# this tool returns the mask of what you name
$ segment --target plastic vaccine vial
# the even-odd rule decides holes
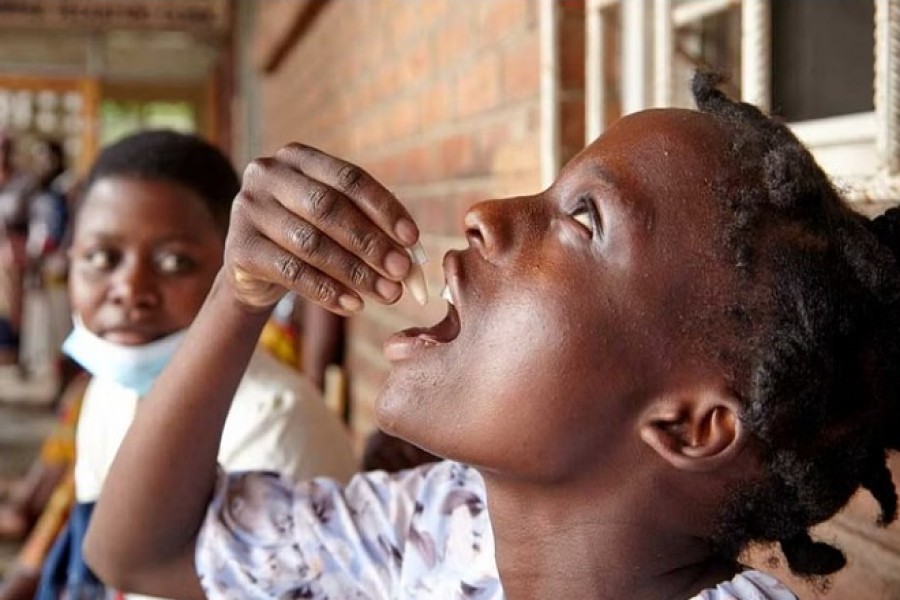
[[[425,305],[428,300],[428,293],[426,281],[422,267],[428,260],[427,256],[420,242],[416,242],[415,244],[406,249],[411,259],[411,264],[409,272],[404,282],[407,289],[416,301],[421,305]]]

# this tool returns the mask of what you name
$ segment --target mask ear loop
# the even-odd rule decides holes
[[[428,262],[428,258],[426,253],[420,242],[416,242],[415,244],[406,249],[411,259],[411,264],[409,272],[403,283],[412,296],[419,304],[424,306],[428,301],[428,292],[426,280],[421,266]]]

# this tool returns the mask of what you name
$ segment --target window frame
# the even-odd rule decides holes
[[[616,0],[586,0],[585,134],[588,144],[604,129],[603,115],[609,98],[604,81],[604,53],[603,26],[608,8],[619,5],[622,25],[621,72],[631,74],[621,81],[622,114],[654,106],[670,106],[672,99],[673,38],[676,28],[739,5],[741,10],[741,98],[768,110],[771,102],[772,64],[770,0],[693,0],[675,3],[671,0],[655,0],[651,3]],[[810,149],[826,170],[842,182],[851,198],[878,199],[900,195],[900,0],[869,0],[875,2],[875,110],[871,111],[789,123],[792,130]]]

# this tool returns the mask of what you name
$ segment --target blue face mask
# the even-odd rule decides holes
[[[186,330],[182,330],[150,343],[137,346],[130,346],[114,343],[103,339],[89,331],[78,318],[74,318],[74,329],[62,345],[62,351],[94,376],[109,378],[141,395],[145,395],[171,358],[186,334]]]

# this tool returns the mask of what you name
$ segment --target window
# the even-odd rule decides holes
[[[101,130],[100,143],[104,146],[137,131],[147,129],[171,129],[187,133],[196,133],[198,128],[195,107],[190,102],[147,101],[149,102],[104,100],[100,107]]]
[[[873,1],[819,0],[772,1],[772,112],[794,122],[874,111],[874,39],[875,5]]]
[[[712,68],[727,76],[726,91],[785,119],[827,172],[858,197],[872,197],[878,178],[900,176],[900,79],[896,47],[900,47],[900,4],[895,0],[652,0],[588,0],[587,104],[588,140],[593,139],[609,121],[613,98],[628,112],[653,105],[694,107],[687,81],[696,68]],[[613,33],[597,25],[616,24],[616,48],[608,45]],[[875,195],[882,198],[885,193],[880,187]]]
[[[41,139],[51,139],[61,142],[66,154],[67,164],[75,166],[79,170],[84,170],[92,158],[96,143],[93,128],[89,126],[94,117],[93,99],[96,95],[96,83],[88,79],[67,79],[0,75],[0,128],[10,131],[16,139],[17,160],[26,166],[32,144]]]

